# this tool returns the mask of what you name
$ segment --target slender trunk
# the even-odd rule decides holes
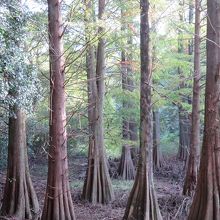
[[[13,112],[9,120],[9,128],[8,137],[9,141],[8,148],[8,159],[7,174],[6,183],[4,191],[3,201],[1,209],[1,215],[4,216],[13,217],[17,219],[38,219],[40,212],[39,206],[36,194],[34,190],[29,171],[27,151],[26,136],[26,124],[25,113],[15,105],[11,110]]]
[[[149,1],[147,0],[141,0],[140,4],[141,12],[140,17],[141,21],[140,34],[141,41],[140,45],[141,67],[141,89],[140,112],[140,152],[138,166],[134,184],[131,192],[129,196],[128,202],[125,213],[123,219],[126,220],[138,219],[139,220],[158,220],[162,219],[157,201],[156,194],[153,181],[152,160],[153,141],[152,136],[152,129],[151,88],[151,74],[149,66],[150,62],[149,53],[149,23],[148,19]]]
[[[126,59],[126,55],[124,49],[121,53],[121,69],[122,85],[122,89],[123,91],[127,91],[129,90],[128,87],[129,86],[128,83],[127,68]],[[130,136],[129,125],[129,120],[125,117],[123,117],[122,126],[122,138],[125,140],[129,140]],[[123,101],[122,106],[123,104],[123,109],[128,109],[129,107],[127,101]],[[123,24],[122,26],[122,30],[126,29],[125,28]]]
[[[130,149],[131,153],[131,157],[135,168],[137,167],[140,150],[139,147],[131,147]]]
[[[138,129],[137,124],[135,120],[131,118],[129,122],[129,126],[130,136],[130,140],[133,141],[137,141],[138,139],[138,131],[137,133]],[[134,146],[132,147],[136,147],[138,146]]]
[[[190,128],[190,121],[188,112],[185,111],[182,107],[183,106],[179,106],[179,145],[178,158],[186,162],[188,157],[188,153],[190,140],[189,132]],[[183,88],[182,86],[181,88]]]
[[[122,85],[122,89],[124,93],[133,92],[134,88],[134,83],[132,77],[133,74],[132,69],[132,52],[131,50],[132,46],[132,39],[131,35],[127,41],[128,50],[131,51],[128,53],[126,53],[124,49],[122,49],[121,56],[121,69]],[[128,180],[134,179],[135,172],[134,165],[131,155],[131,147],[135,147],[136,146],[127,145],[127,142],[125,147],[125,145],[122,146],[122,150],[120,162],[119,166],[118,171],[119,176],[123,179]],[[127,117],[123,117],[122,126],[122,137],[125,142],[128,141],[137,141],[137,125],[135,121],[132,117],[128,116]],[[123,109],[128,110],[133,108],[134,106],[132,102],[132,100],[123,100]],[[121,27],[121,31],[126,31],[126,27],[128,26],[123,20]],[[121,16],[122,20],[126,19],[125,14],[126,14],[122,8],[121,12]],[[127,152],[129,151],[130,153]]]
[[[180,105],[179,108],[179,145],[178,158],[186,162],[188,157],[188,153],[190,137],[189,134],[190,125],[189,116],[188,112],[184,109],[182,105]],[[187,87],[185,83],[184,74],[182,67],[178,67],[179,80],[180,98],[181,102],[189,102],[189,98],[185,96],[185,95],[181,93],[181,90]],[[183,31],[179,29],[178,36],[178,53],[180,54],[184,54],[184,52]],[[179,4],[180,6],[179,19],[182,24],[184,21],[184,2],[180,1]],[[191,53],[191,41],[189,41],[188,48],[188,52]],[[191,14],[189,15],[190,19],[191,19]]]
[[[192,114],[192,127],[191,131],[190,152],[187,169],[183,190],[183,194],[186,195],[192,195],[195,189],[197,181],[197,173],[199,161],[199,157],[200,135],[200,113],[199,115],[200,107],[200,2],[199,0],[195,0],[195,32],[194,43],[195,47],[194,52],[194,71],[193,92]]]
[[[207,0],[207,12],[208,16],[207,23],[207,39],[206,43],[207,61],[206,89],[205,94],[205,116],[204,133],[199,172],[197,185],[190,212],[188,219],[191,220],[199,219],[208,220],[215,220],[219,219],[220,213],[220,208],[219,204],[220,198],[220,150],[220,101],[219,97],[220,91],[220,47],[219,49],[220,41],[220,1]]]
[[[49,44],[50,66],[50,122],[49,135],[50,137],[49,142],[48,165],[48,174],[46,194],[42,216],[42,220],[46,220],[50,219],[57,220],[74,220],[75,217],[69,182],[69,178],[67,154],[67,136],[66,129],[65,90],[64,82],[65,80],[65,65],[63,44],[62,40],[63,32],[63,26],[61,12],[61,0],[48,0],[48,11],[49,33]]]
[[[99,37],[98,47],[97,52],[97,64],[95,69],[95,58],[94,49],[90,42],[90,35],[89,31],[88,22],[92,20],[91,17],[92,6],[90,0],[86,0],[85,3],[86,6],[85,23],[86,38],[88,46],[87,53],[87,68],[88,90],[88,102],[89,107],[88,111],[89,123],[89,129],[90,133],[89,140],[88,166],[82,194],[83,199],[87,200],[93,203],[101,203],[105,204],[110,202],[114,197],[112,186],[108,169],[108,166],[104,144],[104,128],[103,113],[104,91],[105,91],[104,84],[105,60],[105,45],[103,37]],[[103,19],[103,15],[105,6],[105,0],[99,0],[99,19]],[[104,29],[100,26],[98,31],[100,35],[103,34]]]
[[[132,67],[133,55],[132,57],[133,50],[132,52],[133,41],[132,36],[129,36],[127,42],[128,47],[127,58],[127,62],[126,60],[127,66],[127,78],[128,90],[132,93],[134,90],[135,89],[134,74]],[[137,124],[134,117],[131,116],[129,119],[129,139],[134,142],[138,140]],[[128,108],[131,109],[135,108],[135,106],[132,99],[131,98],[128,102]],[[139,146],[134,146],[137,147]]]
[[[153,164],[155,169],[159,169],[162,165],[162,157],[160,147],[160,122],[159,111],[157,110],[153,112],[153,144]]]

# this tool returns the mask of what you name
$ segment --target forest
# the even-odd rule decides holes
[[[198,220],[220,220],[220,0],[28,0],[1,0],[0,7],[0,220]]]

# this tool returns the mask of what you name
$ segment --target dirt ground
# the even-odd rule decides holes
[[[113,186],[115,194],[115,199],[111,204],[103,206],[104,205],[92,205],[84,201],[80,198],[86,167],[86,159],[82,157],[74,157],[69,160],[70,172],[70,178],[76,216],[78,220],[121,220],[123,216],[125,209],[129,193],[133,184],[133,181],[124,181],[117,179],[112,179]],[[164,162],[164,166],[158,171],[154,173],[155,186],[157,193],[159,204],[164,220],[178,219],[180,220],[184,220],[191,202],[191,198],[182,196],[182,186],[184,171],[184,166],[182,162],[175,159],[175,157],[170,157]],[[43,204],[46,182],[47,168],[47,164],[46,160],[34,159],[30,163],[32,177],[41,207]],[[3,188],[5,180],[5,171],[0,172],[0,198],[2,199]],[[112,169],[114,170],[117,165],[115,163]]]

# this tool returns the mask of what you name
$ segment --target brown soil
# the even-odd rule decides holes
[[[101,205],[92,205],[85,201],[81,200],[81,193],[86,167],[86,159],[81,157],[77,157],[69,159],[70,169],[70,177],[75,209],[77,220],[121,220],[123,216],[129,192],[134,181],[124,181],[116,179],[112,180],[116,198],[111,204],[105,206]],[[173,157],[168,159],[160,170],[155,172],[155,182],[159,203],[164,220],[177,219],[183,220],[185,218],[191,202],[191,198],[182,196],[183,169],[183,163]],[[46,186],[47,166],[46,158],[45,160],[36,159],[31,161],[31,169],[32,177],[39,200],[42,208]],[[3,189],[5,178],[5,172],[0,172],[0,199],[2,199]]]

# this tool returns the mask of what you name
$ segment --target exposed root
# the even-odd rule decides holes
[[[133,180],[135,177],[135,170],[134,165],[132,160],[131,155],[130,147],[126,145],[122,147],[122,152],[119,166],[118,171],[119,177],[120,177],[124,180]]]
[[[106,159],[103,157],[96,157],[93,159],[89,159],[87,173],[83,189],[82,198],[89,201],[94,204],[98,203],[107,204],[114,199],[114,195],[112,187],[111,181],[106,162]]]
[[[174,217],[174,219],[183,219],[183,217],[186,217],[189,211],[189,209],[191,205],[192,201],[191,197],[185,197],[182,202],[177,211]]]

